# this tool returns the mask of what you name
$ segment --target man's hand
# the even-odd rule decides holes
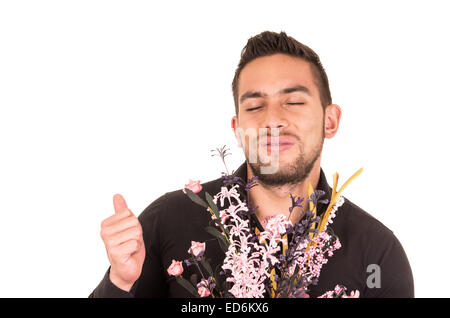
[[[110,274],[110,279],[113,284],[125,291],[129,291],[134,283],[141,274],[143,264],[145,257],[145,246],[144,244],[141,225],[138,219],[128,208],[124,198],[119,194],[115,194],[113,200],[115,214],[105,219],[101,224],[101,236],[104,242],[109,260],[111,265]]]

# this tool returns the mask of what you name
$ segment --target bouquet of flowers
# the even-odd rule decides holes
[[[258,207],[249,210],[246,200],[241,201],[241,193],[243,189],[248,193],[251,188],[256,185],[257,176],[247,182],[240,177],[229,175],[225,162],[225,156],[229,154],[225,147],[215,150],[224,163],[227,173],[222,173],[223,185],[220,192],[213,196],[205,192],[206,201],[196,194],[201,191],[200,181],[190,181],[183,190],[191,200],[204,208],[211,216],[210,224],[205,230],[217,239],[225,254],[223,264],[214,271],[205,256],[205,243],[192,241],[189,251],[190,258],[183,261],[173,260],[168,270],[169,275],[175,276],[178,282],[196,297],[220,297],[253,298],[269,297],[276,298],[309,298],[308,289],[311,284],[316,285],[320,275],[321,268],[341,245],[339,239],[328,225],[332,223],[338,208],[345,202],[341,194],[345,187],[362,172],[361,168],[337,191],[338,173],[333,174],[333,187],[330,202],[322,198],[325,192],[321,190],[314,190],[309,183],[308,188],[309,197],[306,201],[302,198],[291,195],[292,204],[289,208],[289,218],[281,214],[264,219],[261,223],[265,231],[260,230],[250,222],[251,216]],[[327,298],[359,298],[359,291],[353,291],[347,296],[345,286],[337,285],[334,289],[318,297]],[[294,207],[302,207],[307,204],[308,209],[302,219],[294,224],[289,220]],[[196,266],[201,276],[199,282],[196,273],[188,280],[183,277],[183,265],[188,266]],[[318,203],[329,204],[322,218],[316,214]]]

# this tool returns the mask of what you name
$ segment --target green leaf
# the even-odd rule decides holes
[[[205,228],[206,232],[210,233],[212,235],[217,238],[226,242],[226,240],[224,236],[220,231],[213,227],[209,226]]]
[[[293,275],[289,277],[289,284],[291,291],[294,287],[295,282],[296,283],[298,273],[300,269],[299,265],[297,264],[294,271]]]
[[[196,288],[188,281],[181,276],[177,276],[176,278],[177,282],[192,294],[197,298],[199,298],[199,295]]]
[[[206,208],[208,208],[209,207],[207,203],[191,190],[187,188],[185,188],[186,193],[191,200],[196,203]]]
[[[216,228],[209,226],[205,228],[206,232],[210,233],[210,234],[219,239],[218,240],[220,245],[224,251],[224,252],[228,251],[228,248],[229,244],[223,234],[216,229]]]
[[[196,286],[198,281],[198,276],[195,272],[194,274],[192,274],[190,278],[190,283],[191,281],[192,285]]]
[[[218,218],[210,220],[210,225],[211,223],[213,224],[217,224],[219,226],[223,226],[222,222],[221,222],[220,218]]]
[[[206,192],[205,195],[207,201],[209,205],[213,211],[216,217],[219,218],[219,210],[216,204],[214,203],[213,199],[210,194]]]
[[[219,239],[218,241],[220,246],[225,253],[228,251],[229,246],[228,242],[227,242],[223,240]]]
[[[295,277],[297,276],[300,269],[299,265],[297,264],[293,274],[294,278]]]
[[[210,276],[213,276],[213,272],[211,267],[208,261],[203,257],[201,260],[201,263],[206,270]]]
[[[220,273],[222,269],[222,265],[220,264],[218,265],[217,265],[214,272],[214,276],[216,277],[220,277]]]
[[[217,265],[214,272],[214,276],[216,280],[216,289],[217,289],[219,293],[221,293],[223,288],[221,287],[224,287],[220,285],[222,285],[221,277],[220,273],[222,269],[221,267],[222,265],[220,264],[218,265]]]
[[[221,218],[217,218],[215,219],[210,221],[210,223],[217,224],[217,226],[221,227],[227,236],[228,238],[230,235],[230,234],[228,230],[226,228],[222,223],[220,219]]]

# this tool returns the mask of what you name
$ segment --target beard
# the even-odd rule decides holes
[[[279,167],[276,173],[267,174],[261,173],[261,167],[266,166],[260,162],[259,157],[257,163],[249,163],[248,156],[246,153],[246,160],[252,171],[254,176],[257,176],[258,182],[267,187],[280,187],[286,185],[294,185],[303,182],[310,174],[323,149],[324,137],[324,131],[322,128],[322,135],[319,141],[309,153],[305,153],[305,149],[304,145],[298,137],[291,134],[288,135],[297,138],[297,151],[298,155],[290,162],[286,163],[279,162]]]

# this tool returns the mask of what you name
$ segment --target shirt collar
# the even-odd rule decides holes
[[[322,168],[320,168],[320,175],[318,184],[316,190],[321,190],[325,192],[324,196],[321,197],[320,200],[326,199],[330,202],[332,189],[327,182],[325,174]],[[244,182],[248,182],[247,167],[247,161],[243,162],[233,174],[233,177],[240,177]],[[317,215],[322,215],[326,210],[329,204],[318,203],[317,210]],[[255,216],[254,219],[257,223],[258,228],[261,230],[264,230]],[[246,192],[243,190],[243,194],[246,200],[247,200]]]

